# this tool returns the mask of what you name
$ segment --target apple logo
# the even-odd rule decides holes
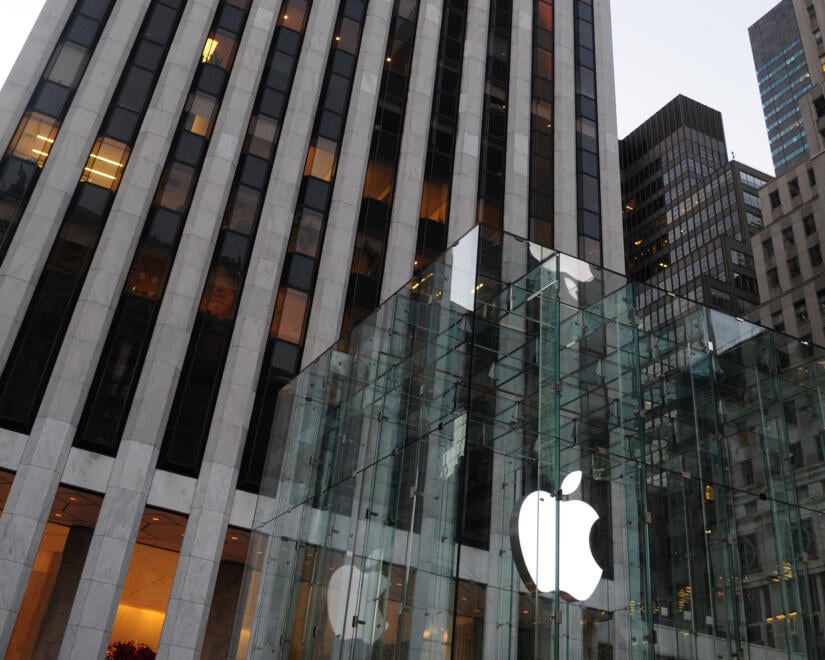
[[[335,570],[330,578],[327,588],[327,611],[330,624],[336,636],[345,640],[359,639],[370,646],[383,636],[388,625],[385,620],[384,605],[384,594],[390,584],[381,569],[380,549],[372,553],[365,559],[364,570],[350,564],[342,565]]]
[[[510,539],[515,562],[523,581],[530,591],[546,593],[556,591],[556,549],[558,545],[560,554],[558,563],[559,591],[564,599],[570,601],[585,601],[592,595],[602,575],[602,570],[593,557],[589,541],[591,527],[599,518],[597,512],[588,504],[580,500],[558,500],[552,494],[545,491],[534,491],[526,496],[515,506],[510,522]],[[560,495],[569,496],[579,488],[582,478],[582,471],[571,472],[563,481],[560,490]],[[558,544],[556,534],[556,521],[557,509],[559,514]]]

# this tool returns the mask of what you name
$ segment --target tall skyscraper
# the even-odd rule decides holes
[[[0,96],[0,507],[0,651],[88,659],[136,629],[167,657],[221,656],[227,649],[242,562],[267,446],[283,441],[271,429],[279,391],[293,376],[477,223],[514,234],[619,272],[623,265],[609,0],[579,0],[573,4],[531,0],[48,0]]]
[[[820,236],[825,234],[825,208],[822,203],[822,185],[825,179],[825,45],[821,31],[825,20],[825,1],[793,2],[784,0],[751,29],[757,73],[761,80],[759,47],[753,33],[761,33],[767,41],[773,28],[776,35],[773,50],[779,48],[777,39],[785,44],[769,59],[776,70],[770,95],[784,95],[781,112],[766,119],[778,176],[774,182],[760,190],[765,228],[752,238],[755,266],[763,305],[749,316],[768,326],[820,344],[825,343],[825,266],[822,255],[825,248]],[[792,112],[795,118],[775,141],[772,135],[778,117],[791,116]],[[772,28],[771,17],[778,17],[776,27]],[[780,164],[777,155],[788,160]]]
[[[809,23],[817,32],[816,40],[818,47],[823,42],[816,26],[816,12],[813,1],[803,4],[807,20],[798,24],[793,0],[783,0],[750,27],[749,32],[753,56],[774,167],[778,176],[808,158],[809,152],[799,101],[811,89],[812,80],[802,36],[810,31],[805,23]]]
[[[772,177],[735,161],[728,161],[722,118],[719,112],[680,94],[620,142],[627,276],[713,307],[739,315],[747,313],[759,303],[750,238],[762,225],[758,189]],[[662,300],[653,300],[651,290],[650,313],[661,304]]]

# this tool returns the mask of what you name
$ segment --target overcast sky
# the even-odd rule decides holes
[[[768,172],[773,172],[747,33],[747,27],[779,2],[778,0],[612,0],[612,5],[619,136],[623,137],[676,95],[682,93],[721,111],[724,118],[728,146],[738,160]],[[4,81],[42,5],[44,0],[0,0],[3,5],[0,26],[0,85]]]

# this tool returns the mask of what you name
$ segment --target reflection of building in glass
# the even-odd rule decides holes
[[[758,191],[770,176],[727,158],[722,118],[719,112],[681,95],[675,98],[620,142],[620,149],[627,274],[633,278],[716,308],[736,314],[744,314],[760,303],[749,237],[763,226]],[[656,305],[652,295],[645,305],[652,310]]]
[[[254,523],[235,644],[252,657],[651,658],[815,658],[825,652],[819,613],[825,568],[817,540],[825,531],[819,502],[824,462],[818,429],[823,428],[823,351],[682,298],[665,296],[664,322],[649,326],[639,308],[647,286],[519,239],[479,227],[417,277],[288,385],[277,414],[276,436],[285,440],[271,449]],[[511,518],[524,496],[536,490],[555,495],[562,489],[589,503],[599,516],[588,541],[603,574],[593,595],[583,602],[529,591],[514,559]],[[569,590],[568,566],[539,563],[533,570],[558,572],[560,591]],[[563,479],[580,469],[584,478],[578,491]],[[569,540],[550,534],[558,558]]]

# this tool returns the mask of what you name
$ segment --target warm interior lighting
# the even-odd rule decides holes
[[[118,177],[103,172],[86,166],[83,170],[93,174],[98,175],[111,180],[114,180]]]
[[[207,38],[202,53],[202,63],[210,63],[213,56],[219,44],[217,40],[211,38]]]
[[[49,153],[38,149],[32,149],[31,151],[37,155],[40,155],[46,157],[50,154]]]
[[[643,242],[643,240],[641,239],[637,239],[634,243],[633,242],[634,246],[638,246],[642,244]]]
[[[54,139],[49,137],[38,134],[37,133],[36,137],[49,143],[52,144],[54,143]]]
[[[99,155],[91,152],[90,157],[114,166],[118,167],[122,167],[124,163],[109,159]]]

